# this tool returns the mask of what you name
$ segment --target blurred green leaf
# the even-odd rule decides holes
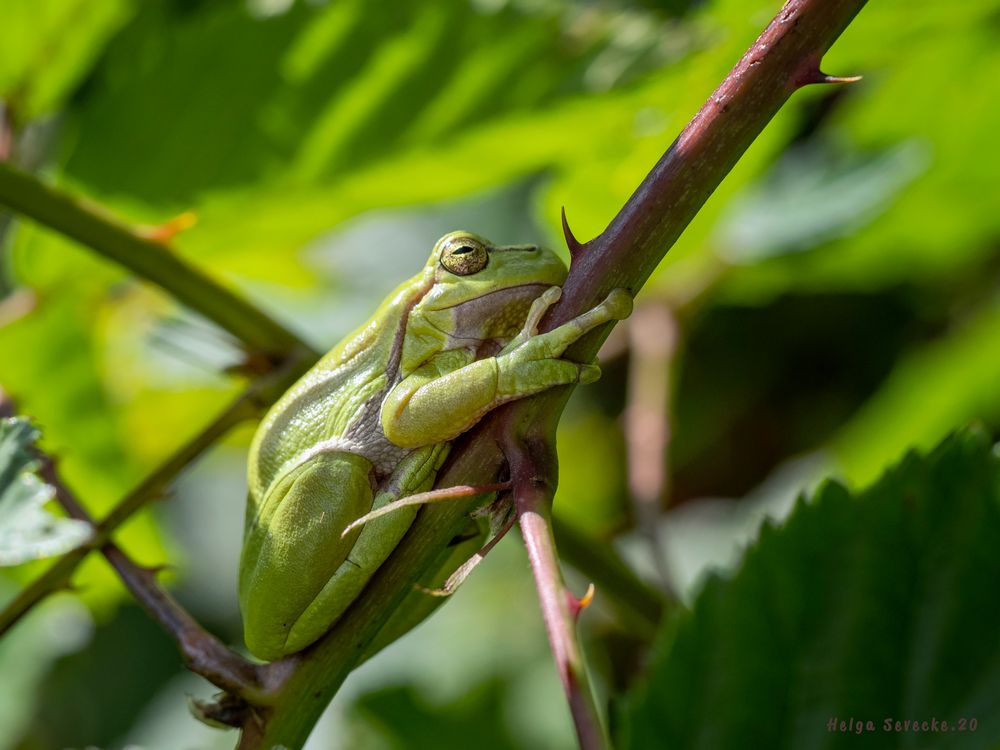
[[[842,485],[826,483],[810,503],[801,502],[781,528],[766,523],[740,569],[731,579],[711,578],[692,607],[665,628],[645,686],[631,695],[622,714],[621,748],[746,748],[892,747],[981,748],[1000,742],[1000,645],[1000,599],[993,595],[1000,571],[1000,458],[985,435],[972,429],[951,437],[927,457],[911,454],[873,486],[853,497]],[[935,734],[882,731],[884,719],[948,721],[952,732]],[[828,730],[829,720],[872,720],[876,728],[867,738]],[[962,718],[977,725],[976,731],[954,732]]]
[[[503,697],[504,687],[499,681],[477,686],[459,700],[443,706],[433,706],[411,687],[405,686],[387,688],[367,694],[357,701],[354,708],[383,731],[388,746],[400,749],[432,747],[442,750],[463,750],[473,743],[481,750],[513,750],[519,746],[510,738],[502,714],[495,709]]]
[[[46,114],[58,106],[87,73],[109,38],[124,22],[131,11],[130,0],[5,0],[3,7],[3,21],[0,25],[0,100],[13,110],[18,121],[27,121]]]
[[[1000,425],[1000,325],[1000,304],[995,301],[974,312],[938,339],[904,356],[882,387],[834,437],[830,447],[846,477],[856,483],[870,483],[892,458],[908,448],[928,449],[958,424],[974,419],[984,420],[993,425]]]
[[[830,149],[814,145],[788,150],[759,182],[733,199],[719,223],[717,244],[724,259],[736,263],[748,263],[787,253],[804,251],[832,238],[852,234],[882,212],[897,192],[914,179],[925,167],[927,158],[918,144],[910,142],[873,154],[844,155],[832,153]]]
[[[84,543],[92,534],[88,523],[54,515],[43,507],[55,496],[55,489],[36,474],[39,462],[32,452],[39,433],[28,420],[20,418],[7,418],[0,421],[0,566],[16,565],[32,560],[58,555]]]
[[[994,104],[1000,90],[1000,49],[996,21],[1000,6],[995,0],[977,0],[952,7],[929,1],[888,0],[868,5],[824,59],[824,69],[865,77],[825,102],[815,100],[822,94],[807,91],[795,96],[812,107],[814,121],[800,115],[806,138],[846,153],[868,153],[874,158],[904,144],[913,149],[920,178],[901,181],[879,201],[881,210],[861,232],[856,217],[845,217],[838,236],[818,231],[812,239],[813,252],[772,258],[729,277],[730,291],[742,296],[769,296],[788,290],[877,289],[907,281],[929,284],[987,261],[994,251],[1000,224],[995,198],[995,176],[1000,166],[1000,153],[990,145],[1000,126],[1000,110]],[[830,220],[824,211],[813,212],[820,229]],[[784,231],[790,231],[798,216],[791,212]],[[884,178],[892,182],[893,169],[889,164]],[[871,205],[863,211],[871,217]]]
[[[2,385],[17,402],[20,412],[31,416],[45,431],[42,447],[48,455],[60,457],[60,476],[79,496],[93,516],[100,518],[140,478],[143,465],[132,451],[155,440],[159,459],[201,424],[190,417],[179,425],[169,422],[172,432],[163,431],[157,423],[145,423],[131,436],[127,431],[129,413],[120,408],[120,393],[109,387],[103,359],[107,354],[101,339],[104,304],[102,300],[100,264],[85,256],[75,257],[65,243],[50,248],[70,252],[66,266],[86,260],[94,271],[50,285],[37,297],[33,312],[14,323],[0,328],[0,349],[3,353]],[[118,598],[124,590],[111,568],[96,558],[86,561],[74,579],[91,605],[105,604]],[[163,549],[151,515],[142,515],[122,529],[115,540],[142,561],[162,559]],[[19,577],[35,572],[29,569],[15,571]],[[151,457],[144,455],[146,467],[152,464]],[[170,418],[185,412],[177,408]]]
[[[0,724],[3,728],[0,738],[0,750],[10,750],[27,747],[23,735],[30,726],[36,706],[45,694],[43,688],[46,677],[58,660],[86,646],[93,632],[93,622],[85,607],[70,595],[52,597],[41,606],[28,613],[24,621],[0,639],[0,672],[4,676],[0,683]],[[0,601],[8,601],[17,592],[7,581],[0,579]]]

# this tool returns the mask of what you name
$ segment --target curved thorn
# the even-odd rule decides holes
[[[592,603],[595,593],[595,585],[591,582],[583,596],[578,598],[568,591],[566,593],[571,614],[574,620],[578,619],[581,612],[585,609]]]
[[[139,566],[140,572],[148,578],[155,581],[161,573],[176,571],[176,565],[169,563],[160,564],[147,566]]]
[[[830,84],[841,83],[845,84],[858,82],[862,80],[863,76],[859,75],[849,76],[836,76],[824,74],[820,70],[819,74],[820,80],[817,82]]]
[[[197,222],[197,215],[194,211],[188,210],[159,225],[136,227],[136,233],[142,238],[160,243],[167,244],[178,234],[194,226]]]
[[[862,80],[863,76],[859,75],[849,76],[835,76],[824,73],[817,66],[810,69],[797,80],[797,86],[800,87],[813,84],[845,84],[854,83]]]
[[[565,205],[561,209],[561,218],[564,237],[571,256],[575,255],[583,246],[575,237],[568,223]]]

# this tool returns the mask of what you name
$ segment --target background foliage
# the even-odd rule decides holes
[[[243,291],[322,348],[333,344],[421,263],[436,237],[462,226],[504,243],[538,241],[561,248],[557,211],[564,204],[579,238],[596,235],[776,9],[777,2],[502,0],[393,1],[5,0],[0,31],[0,99],[19,136],[16,161],[134,221],[154,224],[191,209],[199,221],[175,243],[183,254]],[[866,75],[856,87],[801,91],[755,144],[671,252],[638,300],[673,310],[681,336],[671,384],[670,506],[661,519],[674,586],[693,602],[709,567],[736,566],[762,515],[785,516],[797,491],[830,474],[864,488],[912,447],[926,449],[974,418],[995,434],[1000,424],[1000,219],[996,199],[1000,4],[987,0],[955,4],[873,0],[825,59],[829,72]],[[48,231],[0,216],[0,384],[43,429],[45,449],[61,457],[62,474],[99,514],[239,389],[220,369],[239,358],[232,341],[164,295]],[[315,747],[417,747],[431,735],[439,747],[468,747],[470,734],[497,748],[572,747],[572,734],[546,647],[523,552],[508,539],[439,615],[353,676],[314,738]],[[82,597],[57,597],[0,644],[0,747],[229,747],[233,739],[190,720],[182,696],[209,690],[184,672],[170,642],[129,601],[103,562],[94,558],[76,575]],[[119,539],[141,562],[175,562],[175,590],[195,615],[230,642],[240,642],[235,580],[243,503],[246,429],[222,444],[182,480],[174,497],[127,525]],[[620,546],[648,569],[628,497],[621,417],[629,359],[625,345],[610,348],[602,383],[577,392],[561,426],[557,516]],[[763,566],[823,566],[826,547],[800,562],[768,531],[731,588],[713,580],[694,609],[694,623],[754,626],[750,579]],[[838,516],[849,502],[843,489],[827,487],[793,515],[786,533],[811,523],[856,546],[858,571],[879,567],[897,526],[889,508],[872,509],[868,538]],[[641,671],[637,645],[599,605],[585,616],[588,656],[601,691],[618,697]],[[890,495],[913,474],[997,476],[982,435],[961,438],[918,470],[915,457],[861,500]],[[687,624],[660,635],[655,675],[718,645]],[[928,500],[942,523],[937,557],[952,560],[977,522]],[[865,622],[878,620],[887,591],[875,580],[851,590]],[[623,737],[642,737],[641,693],[615,713]],[[989,565],[954,579],[961,594],[987,596]],[[739,676],[760,642],[735,639],[724,650]],[[976,548],[996,568],[996,504]],[[0,600],[38,569],[32,564],[2,572]],[[985,717],[1000,691],[993,671],[972,704]],[[924,601],[932,614],[973,619],[966,604]],[[827,713],[813,705],[802,725],[822,744]],[[723,691],[687,696],[711,706],[738,699]],[[789,581],[789,602],[810,602],[808,585]],[[832,586],[844,575],[835,565],[817,571]],[[966,496],[941,480],[941,492],[957,504]],[[1000,737],[994,720],[972,742]],[[996,662],[996,654],[968,650],[964,657]],[[886,604],[889,619],[914,616]],[[862,678],[847,669],[845,691]]]

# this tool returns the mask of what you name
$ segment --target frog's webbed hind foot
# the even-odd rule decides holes
[[[457,590],[476,567],[484,560],[486,556],[507,533],[513,526],[517,519],[517,515],[509,503],[499,518],[505,519],[499,525],[493,524],[493,536],[485,545],[468,559],[450,575],[441,588],[435,589],[418,586],[418,590],[429,595],[439,597],[446,597],[451,595]]]

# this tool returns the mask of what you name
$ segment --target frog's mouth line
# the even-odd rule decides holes
[[[533,299],[539,296],[548,288],[554,285],[535,282],[530,282],[524,284],[506,287],[440,307],[429,307],[428,311],[436,312],[458,308],[464,305],[475,302],[481,302],[487,300],[495,299],[499,296],[504,297],[504,296],[516,299],[525,296],[525,292],[533,289],[538,291],[535,295],[529,298]]]

